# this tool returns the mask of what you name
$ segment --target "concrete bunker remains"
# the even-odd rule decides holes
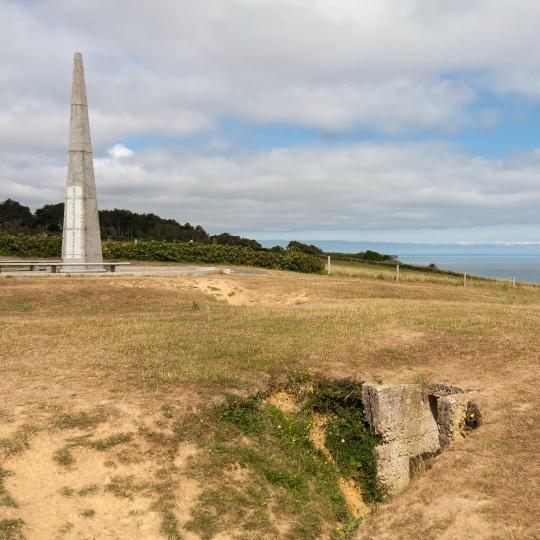
[[[362,398],[366,419],[373,430],[381,437],[383,442],[374,449],[379,482],[384,485],[389,495],[397,495],[408,485],[418,463],[441,452],[454,439],[469,429],[477,427],[480,422],[480,414],[471,392],[452,385],[440,384],[431,384],[426,386],[414,384],[374,384],[364,383],[362,390]]]

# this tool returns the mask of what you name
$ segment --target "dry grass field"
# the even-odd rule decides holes
[[[446,279],[405,279],[398,284],[373,274],[340,270],[333,277],[275,272],[257,276],[152,277],[0,278],[0,539],[119,538],[248,539],[252,538],[465,539],[531,539],[540,537],[540,432],[539,427],[540,289],[484,282],[464,288]],[[335,488],[335,473],[322,469],[306,444],[298,442],[307,427],[291,421],[273,412],[266,421],[281,432],[248,436],[216,414],[228,394],[247,397],[285,373],[304,370],[362,381],[407,382],[440,381],[477,389],[485,423],[435,459],[432,468],[414,480],[402,496],[379,504],[356,528]]]

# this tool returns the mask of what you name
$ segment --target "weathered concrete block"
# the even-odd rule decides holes
[[[457,394],[443,395],[443,396],[435,394],[434,397],[436,399],[437,409],[436,417],[439,430],[439,439],[442,448],[446,448],[461,432],[465,423],[468,405],[471,401],[471,393],[455,393]]]
[[[387,384],[383,385],[363,384],[363,400],[366,415],[371,426],[386,442],[398,441],[406,445],[411,455],[434,452],[439,449],[439,435],[436,421],[430,407],[428,394],[424,392],[419,385],[409,384]]]
[[[410,461],[413,457],[435,454],[440,450],[439,431],[435,417],[431,408],[428,394],[419,385],[407,384],[387,384],[383,385],[363,384],[363,401],[365,413],[370,426],[383,438],[384,444],[377,447],[375,453],[379,478],[390,494],[397,494],[408,484],[410,477]]]
[[[387,444],[383,444],[378,446],[374,449],[374,453],[377,465],[377,473],[379,482],[386,487],[389,495],[395,495],[403,491],[410,481],[410,459],[406,447],[396,440]]]
[[[427,387],[411,384],[367,384],[363,384],[363,401],[365,414],[369,424],[382,438],[384,442],[375,449],[379,480],[384,484],[391,496],[403,490],[410,480],[411,466],[415,460],[436,454],[450,443],[460,431],[470,399],[470,394],[466,393],[459,387],[441,384],[434,384]]]
[[[457,395],[451,395],[437,398],[437,419],[439,427],[440,439],[441,447],[446,447],[455,437],[459,431],[459,425],[465,414],[467,401],[462,393]]]

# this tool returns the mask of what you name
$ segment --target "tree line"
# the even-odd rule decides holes
[[[255,250],[265,250],[260,243],[255,240],[233,235],[226,232],[216,235],[210,235],[199,225],[193,226],[189,223],[182,224],[173,219],[166,219],[151,213],[141,214],[123,209],[99,210],[99,219],[102,239],[123,240],[149,240],[195,242],[207,244],[216,244],[248,247]],[[22,234],[29,235],[39,234],[58,235],[62,233],[64,214],[64,203],[47,204],[39,208],[33,213],[30,208],[11,198],[0,202],[0,230],[12,235]],[[373,262],[394,261],[394,257],[369,250],[355,254],[333,253],[326,253],[317,246],[293,240],[288,243],[287,248],[277,245],[268,250],[275,252],[297,252],[318,257],[329,255],[337,257],[353,258]]]
[[[237,245],[259,250],[264,248],[255,240],[241,237],[226,233],[215,235],[210,235],[199,225],[193,226],[189,223],[182,224],[173,219],[166,219],[151,213],[140,214],[129,210],[119,209],[99,210],[99,219],[102,239],[125,240],[129,239],[177,241],[191,241],[205,243],[215,243],[227,245]],[[64,203],[47,204],[39,208],[33,213],[30,208],[11,198],[0,202],[0,229],[10,234],[39,234],[58,235],[62,232],[64,216]]]

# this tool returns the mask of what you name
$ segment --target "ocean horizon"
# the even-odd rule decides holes
[[[356,253],[367,249],[394,256],[404,263],[419,265],[435,264],[440,269],[458,272],[466,272],[473,275],[511,280],[515,277],[517,281],[540,283],[540,243],[517,242],[511,243],[425,243],[349,241],[329,240],[305,240],[304,243],[313,244],[328,252]],[[277,240],[268,240],[261,242],[266,248],[277,244],[286,245],[289,241]]]

